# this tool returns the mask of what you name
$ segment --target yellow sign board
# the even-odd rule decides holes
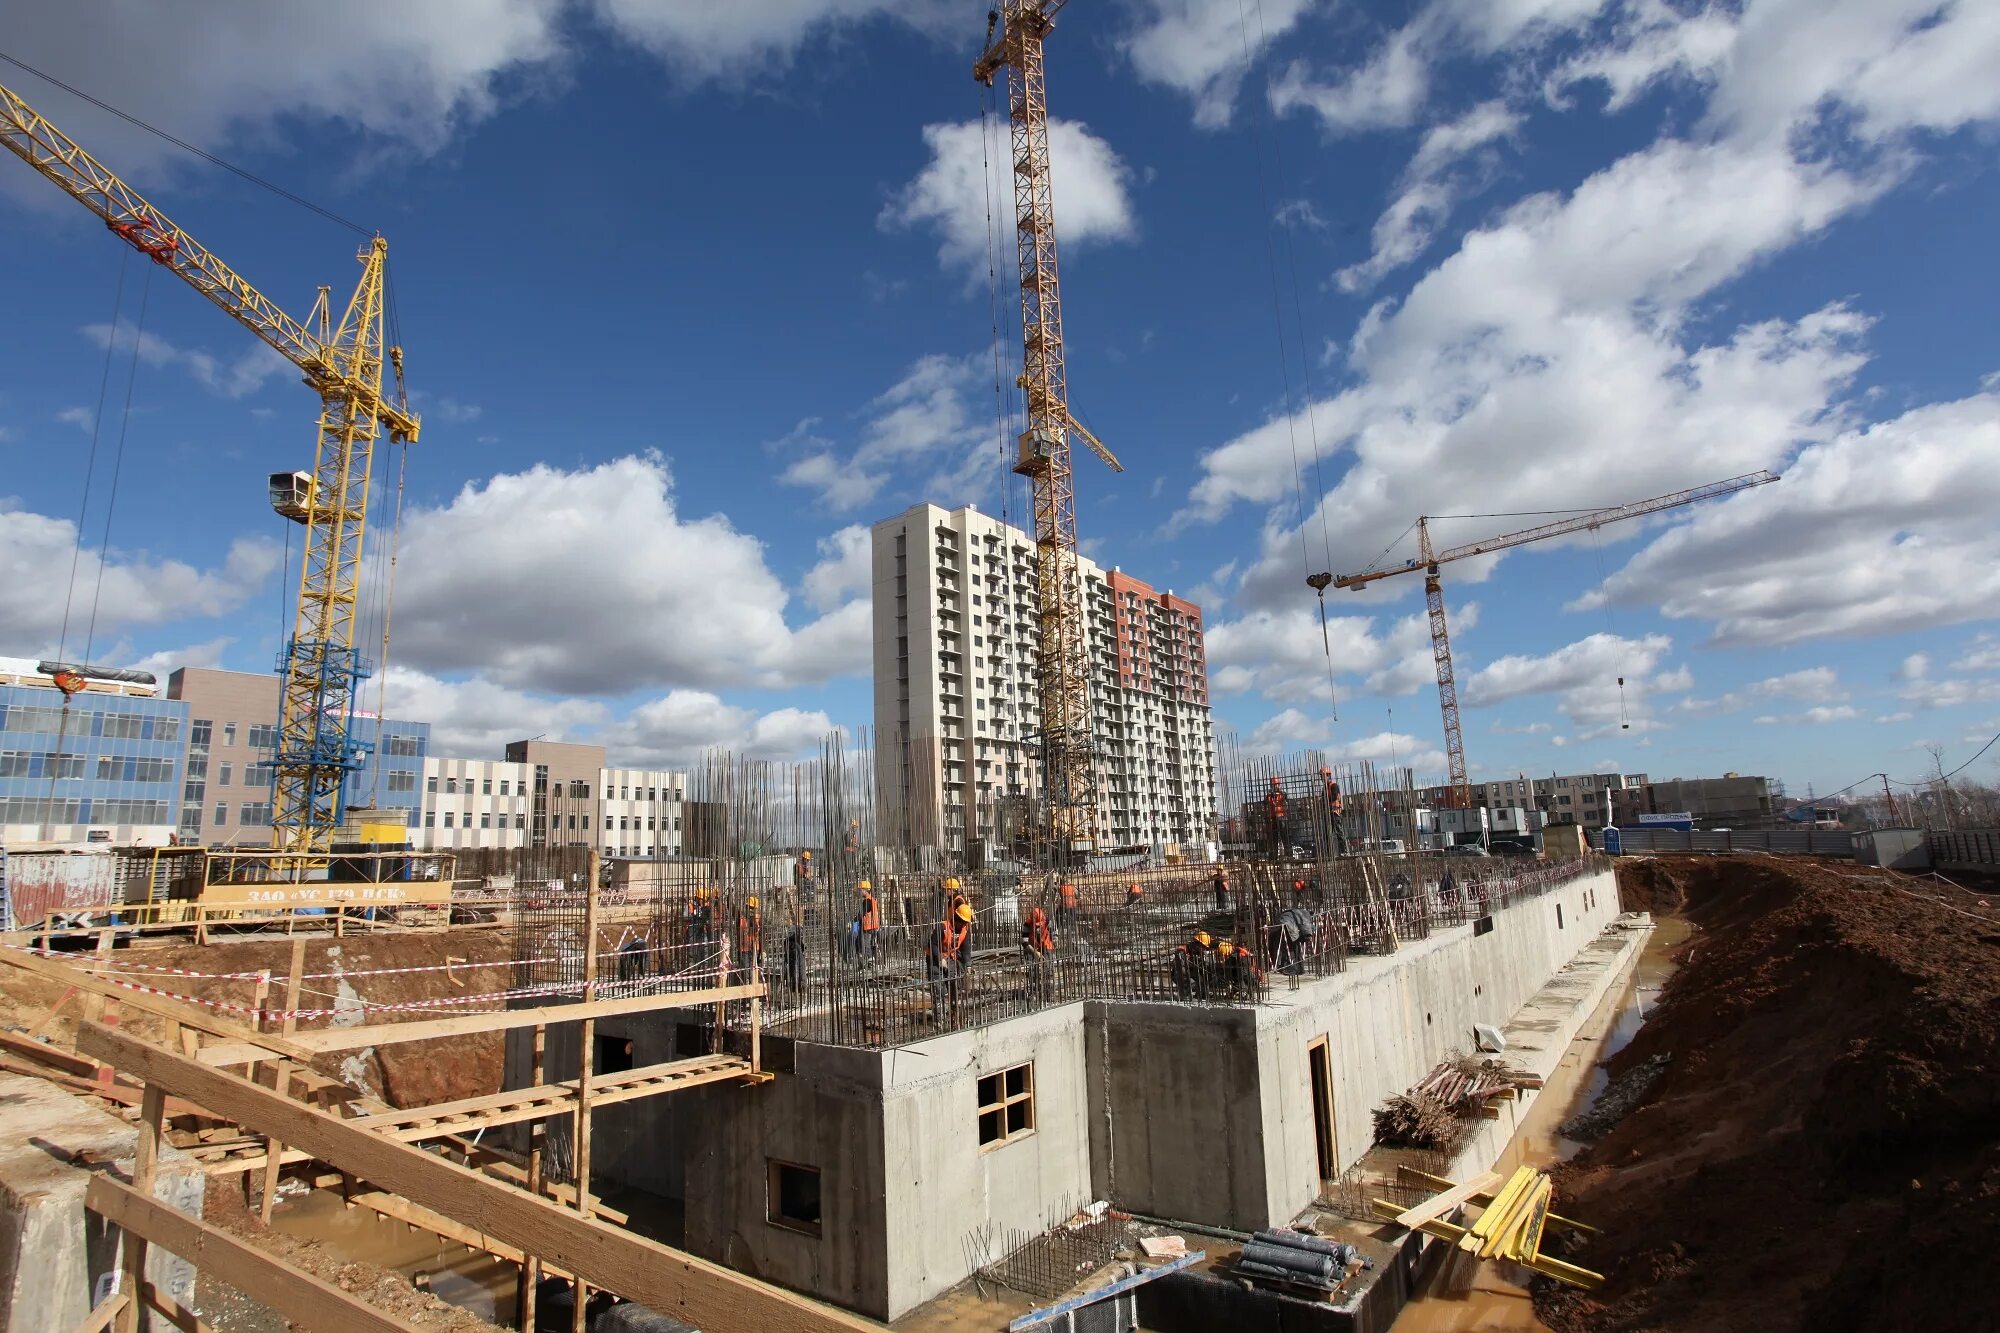
[[[447,879],[384,882],[269,882],[213,883],[205,886],[199,901],[205,907],[283,910],[449,905],[453,884]]]

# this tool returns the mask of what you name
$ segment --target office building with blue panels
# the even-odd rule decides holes
[[[278,739],[279,684],[276,675],[184,667],[171,673],[167,693],[188,707],[188,751],[179,822],[181,840],[217,846],[262,846],[269,842],[274,779],[270,761]],[[370,750],[365,765],[350,776],[343,798],[345,806],[397,812],[410,829],[419,826],[424,761],[429,752],[429,724],[363,716],[355,717],[350,735]]]
[[[190,717],[185,702],[161,696],[155,686],[92,686],[68,700],[29,663],[0,658],[0,841],[13,848],[36,842],[76,843],[165,844],[178,827]]]

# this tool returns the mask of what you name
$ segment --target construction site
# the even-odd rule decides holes
[[[948,607],[910,653],[906,590],[877,579],[877,726],[840,729],[789,761],[708,750],[674,793],[674,846],[617,856],[557,832],[589,785],[539,770],[516,845],[427,849],[414,815],[361,802],[363,683],[390,642],[362,546],[391,452],[418,441],[380,235],[363,247],[354,295],[290,315],[12,90],[0,86],[0,144],[295,367],[321,400],[312,466],[269,477],[270,505],[302,534],[270,749],[269,846],[51,837],[90,819],[56,810],[76,701],[152,682],[145,673],[53,658],[36,664],[54,701],[40,836],[0,847],[0,1332],[527,1330],[610,1333],[964,1330],[1808,1329],[1985,1327],[1987,1255],[2000,1233],[1995,927],[1987,879],[1900,868],[1891,854],[1646,854],[1563,820],[1502,828],[1472,799],[1440,569],[1454,562],[1664,513],[1777,481],[1762,470],[1446,547],[1418,517],[1416,559],[1306,577],[1299,601],[1421,573],[1448,775],[1434,803],[1410,766],[1212,742],[1196,606],[1159,594],[1172,761],[1145,822],[1122,804],[1154,758],[1111,759],[1093,704],[1115,678],[1081,577],[1071,442],[1122,468],[1068,404],[1042,49],[1064,0],[1005,0],[990,16],[974,79],[1004,89],[1019,267],[1021,409],[1010,464],[1033,492],[1033,553],[1017,552],[1033,705],[992,784],[967,770],[961,623]],[[935,716],[912,714],[909,663],[936,659]]]

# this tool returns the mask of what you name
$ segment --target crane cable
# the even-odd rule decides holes
[[[113,315],[106,341],[98,404],[91,423],[91,439],[87,458],[86,475],[76,524],[71,566],[57,651],[58,660],[66,660],[68,631],[78,575],[105,407],[108,400],[110,378],[117,345],[117,333],[122,323],[122,300],[131,252],[130,247],[120,247],[121,259],[114,298]]]
[[[1004,527],[1009,520],[1011,491],[1007,461],[1006,401],[1002,335],[999,319],[997,269],[1000,246],[994,220],[990,138],[994,129],[994,90],[990,84],[984,86],[981,99],[982,186],[985,198],[986,220],[985,240],[989,287],[989,317],[994,366],[996,433],[1000,458],[998,482],[1000,519]],[[1011,552],[1006,568],[1011,572]]]
[[[133,340],[133,349],[113,461],[84,653],[85,662],[89,661],[94,648],[94,638],[122,470],[122,465],[132,412],[133,398],[145,335],[145,325],[153,270],[149,266],[144,272]],[[112,336],[115,340],[117,331],[114,325]]]
[[[219,157],[110,104],[5,52],[0,52],[0,60],[74,96],[119,119],[167,142],[212,165],[227,171],[296,205],[365,237],[376,233],[269,180]]]
[[[1302,565],[1308,577],[1313,573],[1308,539],[1303,472],[1299,457],[1290,356],[1280,291],[1277,245],[1272,233],[1269,181],[1266,174],[1263,123],[1260,119],[1253,137],[1255,171],[1263,215],[1274,322],[1278,343],[1285,423],[1292,466]],[[1321,588],[1319,610],[1327,672],[1331,721],[1339,721],[1335,670],[1331,655],[1323,588]],[[1248,12],[1244,0],[1239,0],[1239,33],[1246,79],[1253,62],[1248,36]],[[1317,454],[1316,424],[1312,425],[1315,454]],[[1324,490],[1322,481],[1322,519],[1324,527]],[[1308,401],[1308,418],[1313,419]],[[1304,396],[1310,400],[1309,388]]]

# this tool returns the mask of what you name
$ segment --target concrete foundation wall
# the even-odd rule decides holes
[[[1089,1056],[1095,1114],[1092,1120],[1093,1175],[1099,1194],[1129,1211],[1245,1229],[1264,1225],[1266,1148],[1261,1135],[1256,1011],[1241,1008],[1102,1002],[1093,1004]]]
[[[1404,1091],[1445,1058],[1474,1051],[1474,1023],[1501,1028],[1532,995],[1618,916],[1617,890],[1611,872],[1583,876],[1493,913],[1493,930],[1476,936],[1472,925],[1453,927],[1406,946],[1392,957],[1355,959],[1343,975],[1311,984],[1257,1010],[1262,1130],[1265,1158],[1266,1225],[1288,1221],[1313,1200],[1319,1184],[1308,1058],[1309,1043],[1324,1035],[1330,1044],[1337,1157],[1342,1169],[1359,1159],[1373,1142],[1373,1109],[1389,1096]]]
[[[954,1286],[979,1267],[1004,1257],[1011,1245],[1041,1232],[1093,1199],[1090,1124],[1094,1117],[1088,1093],[1085,1006],[1075,1003],[973,1031],[958,1033],[882,1054],[888,1237],[888,1304],[864,1312],[891,1319]],[[977,1114],[979,1078],[1030,1062],[1033,1067],[1035,1129],[1025,1136],[982,1147]]]
[[[907,1235],[887,1223],[885,1205],[885,1133],[884,1057],[876,1052],[800,1044],[794,1052],[793,1070],[760,1087],[708,1086],[634,1104],[640,1107],[671,1103],[685,1172],[685,1247],[749,1274],[877,1316],[890,1306],[889,1240],[902,1247]],[[822,1225],[816,1236],[770,1221],[767,1182],[773,1160],[819,1170]],[[659,1154],[673,1153],[676,1142],[664,1137],[655,1140]]]
[[[55,1333],[79,1325],[90,1312],[98,1283],[120,1269],[123,1234],[86,1211],[84,1198],[93,1170],[70,1163],[73,1156],[88,1153],[98,1160],[116,1161],[128,1180],[137,1134],[132,1126],[40,1079],[0,1074],[0,1333]],[[195,1163],[174,1149],[162,1147],[155,1196],[177,1209],[199,1216],[206,1177]],[[185,1306],[193,1304],[194,1270],[187,1259],[150,1247],[146,1269],[150,1280]],[[147,1311],[147,1328],[172,1329],[164,1319]]]

